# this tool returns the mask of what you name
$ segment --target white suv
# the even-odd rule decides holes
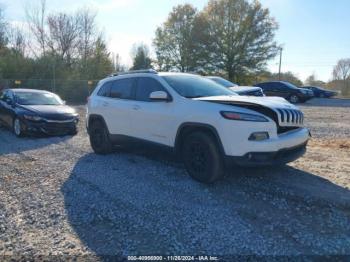
[[[252,97],[240,96],[208,79],[196,75],[181,73],[158,73],[154,71],[146,71],[130,72],[119,75],[114,75],[100,81],[96,88],[89,98],[87,117],[87,127],[92,148],[97,154],[106,154],[112,152],[113,145],[134,140],[141,141],[146,141],[170,147],[181,155],[188,172],[194,179],[209,183],[219,179],[224,173],[225,165],[230,163],[254,166],[262,165],[283,164],[293,161],[304,154],[309,136],[309,130],[303,126],[303,114],[299,109],[282,98],[274,97]]]

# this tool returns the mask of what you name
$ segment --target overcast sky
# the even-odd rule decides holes
[[[276,37],[277,42],[284,45],[282,67],[282,71],[291,71],[295,73],[303,80],[314,72],[318,78],[325,81],[330,80],[332,69],[339,58],[350,58],[350,0],[261,0],[263,6],[269,8],[272,16],[276,18],[279,25]],[[165,20],[172,7],[178,4],[189,3],[200,9],[206,4],[207,0],[71,0],[47,0],[48,12],[65,11],[70,12],[82,7],[89,7],[96,10],[98,24],[105,33],[109,48],[113,52],[120,54],[123,63],[130,64],[130,50],[134,42],[143,42],[151,46],[152,41],[156,27]],[[25,21],[25,6],[29,3],[35,2],[37,0],[0,0],[0,4],[5,8],[5,17],[12,22],[20,24]],[[274,61],[269,61],[269,69],[276,73],[278,69],[278,57]]]

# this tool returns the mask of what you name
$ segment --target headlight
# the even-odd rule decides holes
[[[259,122],[268,122],[268,119],[262,116],[251,114],[237,112],[227,111],[221,111],[220,113],[224,118],[232,120],[248,121]]]
[[[43,118],[38,116],[32,115],[23,115],[23,116],[26,120],[35,121],[42,121],[43,119]]]

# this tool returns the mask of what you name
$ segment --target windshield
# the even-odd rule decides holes
[[[294,85],[289,82],[282,82],[289,87],[294,89],[298,89],[298,87]]]
[[[208,77],[208,79],[210,79],[223,86],[227,88],[232,87],[234,87],[238,85],[236,84],[235,84],[223,78],[219,77]]]
[[[187,98],[191,98],[212,96],[237,95],[236,93],[206,78],[199,76],[187,74],[178,74],[174,75],[161,76],[177,93],[178,93],[182,96]]]
[[[29,92],[17,92],[16,95],[16,102],[21,105],[61,105],[64,103],[63,102],[57,95],[49,93]]]

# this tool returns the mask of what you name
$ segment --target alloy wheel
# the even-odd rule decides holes
[[[16,136],[20,136],[21,134],[21,124],[19,119],[17,117],[14,121],[14,132]]]

